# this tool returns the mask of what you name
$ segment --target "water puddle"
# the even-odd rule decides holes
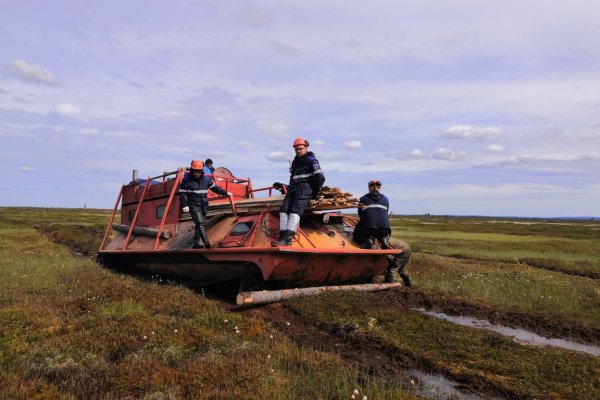
[[[538,335],[532,332],[521,329],[517,329],[499,325],[495,325],[486,320],[482,320],[463,316],[452,316],[439,312],[425,310],[424,308],[415,308],[412,309],[426,315],[458,324],[464,326],[480,329],[490,330],[505,336],[511,337],[515,341],[522,344],[541,346],[551,346],[585,353],[596,356],[600,356],[600,347],[582,344],[564,339],[548,338]]]
[[[440,375],[432,375],[416,370],[411,370],[407,372],[410,379],[410,383],[415,389],[415,393],[430,400],[446,400],[450,399],[463,400],[483,400],[483,398],[474,394],[463,393],[456,388],[457,383],[450,380]],[[491,398],[486,396],[485,399],[489,399]]]

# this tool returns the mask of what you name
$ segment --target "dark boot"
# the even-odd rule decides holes
[[[412,283],[410,277],[407,275],[402,275],[401,277],[405,286],[409,288],[412,288]]]
[[[198,243],[196,243],[193,245],[193,249],[197,249],[204,248],[204,246]]]
[[[393,270],[388,268],[385,273],[384,279],[384,283],[394,283],[394,281]]]
[[[289,230],[285,230],[280,233],[280,237],[278,241],[273,242],[274,245],[279,246],[288,246],[291,244],[292,240],[295,235],[295,232]]]

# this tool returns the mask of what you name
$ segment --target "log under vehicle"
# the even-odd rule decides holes
[[[186,282],[203,286],[230,281],[241,283],[237,304],[258,302],[258,296],[245,295],[246,290],[269,289],[271,299],[285,298],[286,291],[277,289],[299,288],[338,289],[379,290],[396,284],[365,285],[384,273],[388,264],[388,257],[401,253],[396,249],[364,249],[352,240],[352,233],[358,221],[354,217],[342,214],[339,210],[349,208],[348,202],[322,201],[311,202],[302,217],[298,231],[290,246],[273,246],[279,235],[279,208],[285,196],[272,187],[253,188],[250,178],[237,178],[226,168],[215,169],[214,182],[233,195],[224,197],[209,191],[209,212],[205,221],[211,248],[193,249],[194,224],[189,214],[180,212],[177,190],[187,171],[181,169],[143,180],[135,179],[121,188],[99,250],[98,259],[107,266],[132,268],[143,272],[182,279]],[[115,221],[118,213],[120,222]],[[303,293],[296,289],[293,293]]]

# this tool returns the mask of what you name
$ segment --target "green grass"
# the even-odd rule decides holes
[[[481,260],[494,260],[508,262],[529,262],[536,267],[599,278],[600,275],[600,223],[594,221],[576,222],[571,225],[564,225],[566,222],[544,224],[536,221],[534,225],[526,225],[504,221],[497,223],[468,219],[445,218],[435,219],[435,224],[424,220],[417,224],[412,218],[398,218],[393,221],[393,235],[409,242],[415,251],[440,255]],[[424,226],[422,222],[428,222]]]
[[[519,264],[465,262],[438,256],[417,253],[412,260],[413,277],[421,288],[435,291],[448,296],[467,299],[477,303],[489,305],[508,310],[516,310],[543,315],[559,320],[565,319],[600,329],[600,287],[597,281],[591,279],[542,270]]]
[[[108,218],[106,212],[98,213],[78,210],[2,209],[0,231],[0,352],[0,398],[12,399],[177,398],[251,399],[348,398],[354,388],[359,387],[372,398],[415,398],[403,389],[401,382],[391,382],[363,375],[357,365],[349,364],[336,355],[298,347],[285,337],[275,333],[265,322],[228,312],[196,292],[181,286],[138,279],[103,269],[90,259],[72,256],[68,247],[50,241],[33,227],[37,224],[68,226],[87,226]],[[79,240],[76,234],[70,240]]]
[[[296,299],[289,303],[292,310],[311,322],[335,331],[348,331],[347,326],[353,327],[348,336],[360,342],[378,342],[391,354],[400,353],[424,365],[430,365],[434,370],[443,372],[457,379],[468,376],[481,381],[513,398],[536,398],[559,399],[566,398],[597,399],[600,394],[598,377],[600,372],[600,358],[556,349],[519,345],[509,339],[493,333],[475,330],[431,318],[401,307],[382,307],[380,297],[374,294],[356,293],[339,293]]]
[[[301,348],[274,331],[266,322],[225,311],[218,305],[186,287],[122,275],[103,269],[89,258],[72,256],[73,250],[91,255],[98,247],[111,212],[101,210],[0,208],[0,383],[0,398],[14,399],[135,398],[295,399],[300,398],[347,399],[355,387],[372,398],[413,398],[395,377],[367,375],[356,365],[335,354]],[[598,221],[580,221],[564,225],[562,221],[536,221],[532,226],[502,218],[494,223],[485,218],[403,217],[393,220],[394,235],[409,242],[416,250],[409,270],[417,286],[416,290],[488,307],[498,312],[520,312],[578,326],[600,329],[600,291],[597,279],[572,274],[592,275],[599,271],[600,245]],[[469,377],[516,398],[598,398],[600,369],[598,357],[553,349],[518,345],[497,335],[461,327],[378,301],[374,294],[341,294],[293,301],[290,306],[301,318],[339,333],[352,326],[348,339],[383,345],[391,354],[402,354],[427,369],[459,379]]]

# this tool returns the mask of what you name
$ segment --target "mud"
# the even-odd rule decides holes
[[[58,226],[47,224],[38,224],[35,227],[42,235],[53,242],[63,244],[70,248],[72,253],[76,256],[95,258],[103,237],[105,228],[99,225],[86,226],[80,225],[69,225],[61,226],[62,229],[68,229],[68,235],[63,231],[58,231]]]
[[[412,390],[416,394],[428,399],[459,399],[463,400],[488,399],[498,399],[510,397],[511,393],[502,393],[496,388],[471,377],[459,377],[460,381],[454,381],[446,377],[448,373],[435,365],[423,359],[419,359],[363,335],[331,331],[324,327],[319,327],[306,322],[286,307],[284,302],[269,305],[252,307],[231,307],[227,309],[269,322],[277,334],[285,335],[299,346],[333,354],[358,367],[362,377],[373,376],[389,380],[400,380],[408,390]]]
[[[271,324],[276,333],[286,336],[302,347],[337,355],[358,368],[365,379],[371,376],[403,382],[406,387],[418,395],[430,399],[489,399],[518,397],[518,393],[512,393],[474,376],[453,376],[447,371],[427,360],[400,351],[363,334],[333,331],[329,328],[316,326],[305,321],[281,303],[252,307],[239,307],[234,304],[237,287],[217,288],[196,289],[225,309],[261,319]],[[438,293],[419,290],[396,289],[372,294],[378,298],[382,304],[398,304],[407,308],[420,308],[453,316],[469,316],[513,328],[522,328],[545,337],[563,339],[596,346],[600,345],[600,330],[567,320],[553,320],[545,316],[490,307],[444,296]],[[76,255],[94,257],[103,234],[103,227],[73,227],[79,231],[77,237],[92,237],[94,241],[81,242],[66,239],[50,225],[36,227],[50,240],[68,245]]]
[[[522,329],[506,327],[505,326],[492,324],[489,321],[462,316],[450,316],[443,313],[432,311],[428,311],[422,308],[417,308],[413,310],[432,317],[464,326],[492,331],[511,338],[517,343],[540,346],[549,346],[572,350],[596,356],[600,356],[600,346],[594,346],[586,345],[563,339],[549,339],[544,337]]]
[[[381,297],[382,304],[400,304],[408,308],[423,308],[427,310],[439,311],[452,316],[468,316],[488,321],[492,324],[524,329],[548,338],[566,339],[572,341],[596,346],[600,345],[600,329],[581,325],[574,321],[550,319],[546,316],[503,309],[498,309],[483,305],[471,303],[464,300],[447,297],[438,293],[415,290],[390,290],[374,294]]]

